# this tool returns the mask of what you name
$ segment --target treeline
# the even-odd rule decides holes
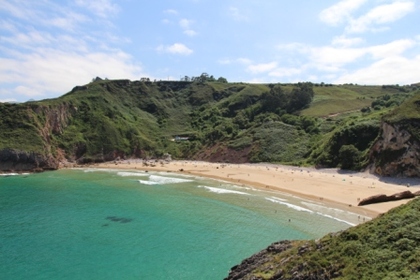
[[[210,75],[206,73],[202,73],[201,75],[196,77],[194,76],[188,77],[190,76],[185,76],[181,78],[181,81],[192,82],[215,82],[228,83],[227,79],[223,77],[219,77],[217,80],[213,75]]]

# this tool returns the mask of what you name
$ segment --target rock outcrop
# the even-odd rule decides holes
[[[265,249],[244,260],[238,265],[232,267],[229,273],[228,277],[225,278],[225,280],[231,280],[246,279],[245,277],[251,274],[255,269],[259,268],[266,263],[269,262],[273,253],[280,253],[289,249],[292,247],[292,242],[287,240],[274,243]]]
[[[404,192],[397,193],[389,196],[384,194],[375,195],[364,199],[359,202],[358,206],[361,206],[371,204],[386,202],[399,200],[406,199],[414,198],[417,194],[410,191],[402,191]]]
[[[298,258],[304,255],[312,252],[315,250],[323,251],[323,245],[319,242],[315,240],[315,246],[311,241],[301,242],[297,248],[295,242],[296,241],[284,240],[283,241],[275,242],[265,249],[242,261],[241,264],[232,267],[228,275],[224,280],[248,280],[271,279],[290,279],[297,280],[320,279],[329,279],[339,277],[340,273],[339,270],[343,267],[332,265],[313,271],[307,269],[312,265],[308,263],[302,263],[290,266],[289,265],[296,256]],[[290,255],[290,249],[296,248],[295,255]],[[282,253],[286,254],[282,257],[278,258]],[[337,234],[330,234],[331,237]],[[274,269],[275,265],[278,269]]]
[[[415,177],[420,177],[420,144],[403,125],[391,124],[383,122],[381,129],[381,134],[379,138],[373,145],[370,153],[371,171],[381,176]]]
[[[25,151],[20,151],[12,149],[4,149],[0,151],[0,171],[12,172],[27,171],[35,172],[33,171],[52,170],[57,169],[59,164],[57,160],[51,156],[45,156],[40,154],[27,152]]]

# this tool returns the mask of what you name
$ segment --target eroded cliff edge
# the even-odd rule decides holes
[[[396,208],[370,221],[337,233],[326,235],[318,240],[302,241],[283,241],[274,243],[260,252],[244,260],[238,265],[231,268],[225,280],[249,279],[289,279],[293,280],[320,279],[413,279],[420,274],[420,256],[419,252],[420,246],[420,221],[418,217],[420,213],[420,199],[418,198],[406,204]]]
[[[0,171],[11,172],[29,171],[34,172],[48,170],[56,170],[59,166],[59,161],[55,158],[51,156],[47,156],[40,154],[32,152],[21,151],[12,149],[4,149],[0,151]]]
[[[381,126],[381,130],[379,138],[373,145],[370,152],[370,159],[372,163],[371,168],[370,166],[372,172],[381,176],[412,177],[420,177],[420,144],[418,139],[407,128],[407,124],[401,123],[391,124],[384,121]],[[410,120],[410,126],[414,128],[420,129],[420,122],[416,120]]]

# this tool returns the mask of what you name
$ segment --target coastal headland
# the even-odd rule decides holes
[[[236,184],[284,193],[315,201],[321,201],[332,206],[372,218],[393,208],[406,203],[409,199],[379,203],[361,206],[357,206],[360,201],[369,197],[380,194],[390,195],[409,190],[417,191],[420,186],[420,179],[414,179],[379,177],[366,172],[349,172],[336,169],[319,169],[304,167],[287,166],[267,163],[251,164],[214,163],[199,161],[145,161],[138,159],[130,159],[121,161],[107,162],[93,165],[90,167],[99,168],[128,169],[148,171],[157,171],[181,173],[231,182]]]

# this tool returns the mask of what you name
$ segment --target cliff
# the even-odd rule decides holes
[[[419,145],[409,137],[391,148],[398,150],[391,155],[402,153],[402,147],[410,147],[401,160],[390,159],[387,155],[394,140],[388,133],[413,135],[417,125],[409,118],[404,117],[400,122],[403,126],[395,126],[395,122],[385,122],[399,131],[392,132],[388,127],[381,128],[380,114],[398,106],[402,101],[416,93],[416,87],[393,87],[347,85],[329,86],[308,83],[286,84],[255,84],[214,82],[158,81],[103,80],[96,79],[89,84],[75,87],[68,93],[58,98],[18,104],[0,103],[0,150],[3,155],[0,159],[0,171],[13,171],[55,169],[62,164],[82,164],[106,161],[130,157],[157,158],[169,153],[173,158],[242,163],[249,162],[273,162],[296,165],[316,165],[322,167],[339,167],[359,170],[366,167],[369,160],[380,174],[398,174],[391,171],[400,168],[401,176],[416,176],[418,169],[417,157],[413,158]],[[371,146],[381,130],[383,141],[375,144],[375,151],[370,153]],[[374,105],[376,110],[367,109]]]
[[[417,94],[412,97],[402,104],[384,116],[382,120],[380,134],[378,138],[371,148],[369,157],[371,162],[371,170],[378,175],[387,176],[414,177],[420,177],[420,95]]]
[[[370,157],[373,163],[371,168],[373,172],[379,175],[384,176],[411,177],[420,177],[420,143],[413,137],[411,133],[402,126],[397,124],[390,124],[386,122],[382,122],[380,138],[378,139],[371,148]]]
[[[21,151],[10,149],[4,149],[0,151],[0,170],[5,171],[34,171],[53,170],[58,168],[59,162],[57,159],[51,156],[47,156],[37,153],[31,152]]]
[[[420,206],[420,199],[416,199],[406,204],[394,209],[383,215],[371,221],[335,234],[329,234],[318,240],[306,241],[283,241],[274,243],[267,248],[245,260],[240,264],[232,268],[225,280],[242,279],[291,279],[296,280],[313,279],[413,279],[420,274],[420,235],[420,221],[418,217]]]

